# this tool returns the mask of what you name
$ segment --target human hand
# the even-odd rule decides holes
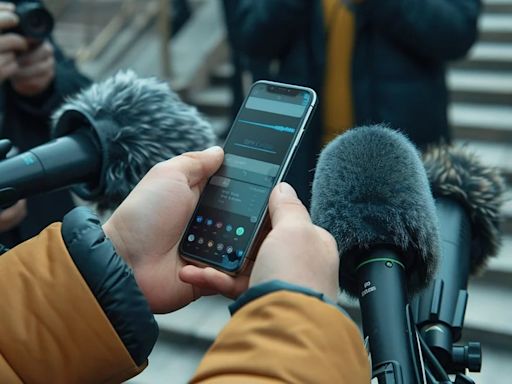
[[[312,223],[308,212],[297,196],[293,188],[288,183],[282,183],[274,189],[269,202],[269,212],[273,229],[262,243],[252,271],[249,285],[252,286],[273,280],[280,280],[305,287],[324,294],[336,301],[339,284],[339,260],[336,242],[330,233]]]
[[[207,181],[221,165],[223,160],[223,151],[217,146],[206,151],[187,153],[156,165],[148,173],[102,227],[113,243],[117,251],[133,269],[136,280],[154,313],[165,313],[181,308],[202,295],[218,293],[228,294],[234,290],[236,285],[247,286],[247,277],[236,279],[220,273],[221,284],[216,286],[217,290],[197,288],[180,280],[179,272],[186,265],[178,253],[179,242],[189,220],[193,213],[201,192]]]
[[[252,269],[249,283],[250,287],[273,280],[280,280],[311,289],[324,294],[336,301],[339,283],[338,271],[339,265],[339,259],[335,240],[327,231],[313,224],[307,210],[298,198],[292,187],[285,183],[281,183],[273,190],[269,202],[269,213],[272,225],[272,229],[261,245]],[[203,270],[194,266],[187,266],[179,273],[182,280],[205,289],[217,289],[219,282],[223,280],[221,272]]]
[[[51,84],[55,77],[55,65],[54,48],[50,42],[45,41],[30,50],[18,56],[17,61],[18,65],[18,69],[11,78],[11,82],[12,86],[17,93],[24,96],[35,96],[45,91]]]
[[[21,223],[27,214],[26,201],[24,200],[20,200],[15,204],[5,209],[0,212],[0,233],[5,232],[15,227]]]
[[[0,34],[0,83],[1,83],[15,74],[19,69],[17,58],[17,54],[29,50],[29,45],[27,40],[21,36],[13,33],[7,33],[5,34]],[[19,21],[18,17],[14,12],[15,8],[14,4],[10,3],[0,2],[0,31],[2,31],[15,27]]]

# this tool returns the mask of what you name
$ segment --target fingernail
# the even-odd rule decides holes
[[[211,147],[206,149],[205,151],[208,152],[221,152],[224,150],[219,146],[213,146]]]
[[[279,192],[284,195],[288,195],[286,196],[297,198],[297,196],[296,192],[293,188],[292,186],[285,182],[283,182],[279,184]]]

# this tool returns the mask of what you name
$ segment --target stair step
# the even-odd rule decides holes
[[[485,342],[486,335],[495,336],[501,335],[501,342],[512,345],[512,311],[510,310],[512,306],[512,296],[509,289],[504,289],[501,285],[488,282],[482,282],[477,279],[470,280],[468,288],[469,298],[466,314],[464,328],[470,329],[474,332],[479,332],[482,334],[476,339]]]
[[[497,257],[490,258],[486,267],[480,275],[473,278],[474,280],[489,284],[490,283],[498,284],[504,289],[512,290],[512,236],[509,234],[502,239],[502,245]]]
[[[512,143],[496,143],[483,141],[467,140],[455,140],[455,145],[467,147],[469,150],[477,155],[483,163],[491,167],[495,167],[501,170],[502,173],[508,182],[512,184]]]
[[[508,13],[512,12],[512,1],[510,0],[485,0],[484,2],[483,0],[484,12],[487,13]]]
[[[214,68],[210,77],[210,81],[212,85],[219,86],[217,85],[229,86],[230,81],[234,73],[234,67],[228,61]]]
[[[496,104],[505,104],[512,105],[512,70],[510,73],[502,72],[496,72],[477,70],[467,70],[453,69],[448,72],[447,81],[451,95],[451,100],[455,102]]]
[[[507,200],[504,205],[502,210],[503,214],[503,221],[501,224],[501,231],[506,234],[512,234],[512,191],[508,191],[510,192],[507,195]],[[511,282],[512,284],[512,280],[511,278]]]
[[[115,14],[119,12],[123,2],[120,0],[107,0],[97,1],[92,4],[90,0],[74,0],[73,3],[65,7],[59,16],[56,25],[58,29],[60,22],[72,23],[87,28],[91,26],[91,24],[102,27],[106,25]]]
[[[226,33],[223,18],[222,4],[218,1],[200,1],[190,20],[186,23],[178,35],[171,39],[171,57],[173,61],[173,79],[172,84],[174,89],[188,92],[203,89],[208,85],[210,71],[228,58],[228,48],[226,40]]]
[[[465,316],[464,329],[463,333],[467,331],[473,335],[474,341],[479,341],[483,343],[493,343],[502,346],[507,345],[512,347],[512,312],[510,309],[512,306],[512,297],[510,289],[505,289],[500,284],[493,281],[480,279],[470,279],[468,287],[469,298]],[[359,324],[361,324],[361,314],[359,308],[358,302],[348,298],[343,294],[339,301],[353,319]]]
[[[233,98],[230,88],[223,86],[214,86],[195,92],[187,97],[187,101],[194,105],[204,114],[215,116],[229,116],[231,110],[231,106],[233,102]]]
[[[480,31],[479,39],[480,41],[499,42],[512,42],[512,14],[503,13],[501,14],[483,14],[479,19],[479,33]]]
[[[137,12],[135,17],[126,20],[126,22],[119,33],[113,38],[106,49],[100,50],[99,54],[92,54],[92,56],[81,61],[80,66],[81,70],[92,78],[99,79],[106,77],[111,76],[120,69],[129,68],[134,71],[141,77],[145,77],[154,76],[161,77],[162,69],[160,65],[161,61],[158,51],[161,47],[159,34],[152,26],[158,11],[155,3],[149,3],[148,7]],[[145,55],[140,55],[141,50],[145,52]]]
[[[507,142],[512,142],[512,106],[491,106],[468,103],[454,103],[449,106],[449,121],[454,130],[455,137],[461,139],[482,140],[486,141]]]
[[[157,315],[156,318],[162,333],[188,335],[197,339],[207,341],[213,341],[218,334],[229,320],[230,316],[228,306],[232,301],[220,296],[211,296],[209,297],[203,297],[184,308],[167,315]]]
[[[463,60],[453,63],[452,66],[458,68],[477,69],[503,71],[512,71],[512,43],[505,43],[477,42],[469,52],[466,58]]]
[[[205,343],[200,340],[188,337],[184,337],[179,335],[170,335],[160,332],[160,336],[149,357],[149,365],[143,372],[132,379],[122,383],[127,384],[156,384],[163,383],[182,384],[189,383],[195,372],[200,362],[210,346],[211,342]]]

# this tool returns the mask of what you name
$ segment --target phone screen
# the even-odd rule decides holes
[[[274,186],[280,181],[312,112],[316,97],[313,91],[303,87],[292,87],[281,84],[265,82],[259,82],[254,84],[239,113],[224,144],[225,157],[222,166],[209,181],[202,194],[201,198],[182,240],[181,251],[185,258],[191,258],[230,272],[238,271],[242,266],[264,218],[269,197]]]

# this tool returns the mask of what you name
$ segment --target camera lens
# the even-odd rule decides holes
[[[52,15],[41,5],[37,3],[26,3],[19,6],[16,11],[20,20],[19,26],[23,35],[27,37],[38,39],[45,39],[50,35],[53,29],[54,23]]]
[[[36,11],[31,13],[27,15],[27,26],[33,31],[38,34],[43,33],[48,29],[48,24],[46,18],[41,13]]]

